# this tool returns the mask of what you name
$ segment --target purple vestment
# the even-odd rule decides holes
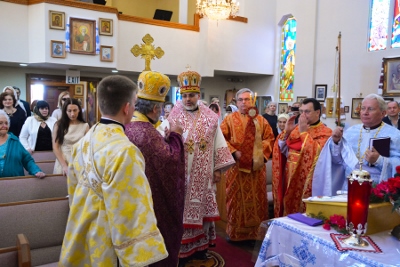
[[[179,253],[183,231],[184,192],[185,188],[185,173],[184,146],[180,135],[174,132],[170,133],[169,140],[167,143],[164,139],[150,122],[138,121],[127,124],[125,132],[130,141],[138,147],[144,156],[145,162],[145,173],[147,177],[151,188],[155,214],[157,219],[157,225],[163,237],[169,256],[165,259],[149,266],[158,266],[162,267],[169,266],[177,266]]]

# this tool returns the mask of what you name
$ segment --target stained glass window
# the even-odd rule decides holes
[[[295,18],[291,17],[286,20],[282,27],[281,39],[282,41],[281,49],[280,78],[280,87],[279,100],[288,102],[293,101],[293,90],[295,61],[296,39],[296,32],[297,22]]]
[[[392,32],[392,41],[391,39],[392,48],[395,48],[400,47],[400,6],[399,0],[395,0],[394,11],[393,15]]]
[[[387,46],[388,30],[389,10],[390,6],[390,0],[372,0],[370,27],[370,32],[369,36],[368,49],[370,51],[384,50]]]

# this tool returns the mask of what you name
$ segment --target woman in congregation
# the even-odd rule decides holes
[[[5,86],[7,87],[3,88],[3,92],[7,92],[15,96],[16,101],[15,101],[14,105],[17,109],[18,105],[25,113],[25,116],[28,117],[28,110],[27,112],[26,108],[21,100],[19,100],[19,97],[16,90],[13,86]]]
[[[282,134],[281,133],[285,128],[286,122],[288,121],[289,117],[289,115],[285,113],[281,113],[280,115],[279,113],[277,120],[277,124],[278,134]],[[277,137],[276,139],[278,139]]]
[[[22,145],[17,137],[11,133],[7,132],[9,131],[10,119],[5,111],[0,110],[0,177],[7,177],[24,176],[24,168],[28,171],[30,175],[34,175],[38,178],[43,178],[45,175],[35,163],[32,157],[26,149]]]
[[[56,174],[62,174],[66,175],[68,168],[68,161],[71,156],[72,146],[82,138],[89,130],[89,125],[85,122],[83,118],[82,109],[77,99],[67,99],[62,107],[62,114],[61,119],[57,121],[54,128],[53,135],[53,148],[57,159],[56,160],[53,173]]]
[[[56,121],[60,119],[62,115],[62,110],[63,104],[64,104],[66,100],[70,99],[70,95],[68,91],[64,91],[60,93],[58,97],[58,102],[57,109],[54,110],[51,116],[55,118],[56,120]]]
[[[32,154],[35,151],[46,151],[53,150],[52,145],[52,133],[54,126],[56,122],[55,118],[50,117],[50,108],[48,103],[43,100],[37,101],[37,103],[33,111],[33,116],[29,117],[26,121],[22,128],[20,136],[20,142],[28,152]]]
[[[13,133],[16,137],[19,137],[22,127],[27,117],[25,111],[18,105],[16,105],[17,101],[15,95],[7,90],[7,92],[4,92],[0,94],[0,109],[5,111],[9,118],[10,119],[9,132]]]

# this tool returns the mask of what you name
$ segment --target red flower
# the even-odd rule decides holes
[[[332,229],[331,228],[330,224],[329,223],[325,223],[324,225],[323,223],[323,229],[328,230]]]
[[[396,166],[396,173],[399,174],[400,174],[400,166]]]

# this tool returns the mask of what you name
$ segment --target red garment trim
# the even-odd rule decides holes
[[[203,234],[201,234],[192,238],[183,240],[181,240],[181,244],[185,244],[197,241],[198,240],[204,238],[202,237],[206,237],[205,236],[204,232]]]
[[[287,139],[286,143],[287,143],[288,148],[291,149],[298,151],[300,151],[302,147],[302,141],[299,137],[299,139],[291,140]]]
[[[179,254],[179,258],[186,258],[190,256],[196,252],[197,251],[201,251],[207,249],[209,246],[209,244],[206,244],[200,247],[197,247],[192,250],[188,251],[190,252],[184,253],[183,254],[181,253]]]

